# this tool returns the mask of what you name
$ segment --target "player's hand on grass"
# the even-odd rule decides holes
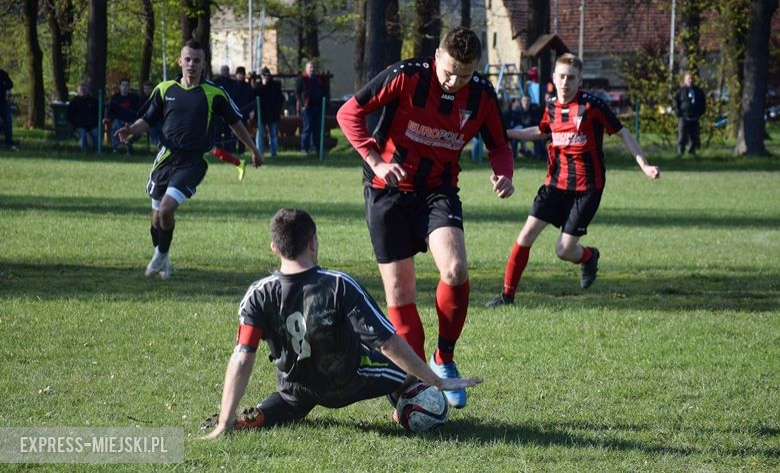
[[[482,378],[448,378],[446,379],[442,378],[438,386],[434,386],[438,389],[442,391],[451,391],[473,387],[483,382]]]
[[[660,171],[659,167],[647,165],[642,167],[642,171],[646,174],[645,175],[652,179],[656,179],[660,178]]]
[[[514,191],[514,188],[511,179],[505,176],[501,176],[491,175],[491,182],[493,186],[493,191],[497,194],[499,198],[506,198],[512,195]]]
[[[396,163],[389,163],[381,162],[372,166],[372,170],[374,174],[384,180],[387,185],[391,187],[398,187],[400,183],[407,178],[407,174],[403,167]]]

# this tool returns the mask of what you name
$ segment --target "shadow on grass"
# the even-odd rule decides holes
[[[657,227],[695,227],[780,229],[780,219],[776,216],[759,216],[755,215],[725,216],[718,209],[706,210],[684,210],[623,208],[617,209],[603,208],[599,213],[594,225]],[[295,199],[220,200],[210,199],[196,199],[181,210],[194,219],[207,218],[214,219],[255,218],[259,215],[273,215],[279,208],[293,206],[304,208],[318,218],[351,219],[364,220],[364,208],[362,203],[324,202],[315,196],[302,193]],[[88,214],[93,215],[149,215],[149,201],[141,195],[135,198],[85,197],[76,198],[59,196],[24,196],[0,194],[0,209],[14,211],[39,211]],[[465,222],[516,223],[519,230],[527,215],[528,208],[523,206],[507,208],[503,207],[467,205],[464,216]],[[355,192],[361,192],[356,186]]]
[[[652,428],[640,426],[617,426],[586,424],[571,424],[515,425],[501,422],[477,420],[472,418],[451,420],[439,430],[427,433],[410,433],[401,429],[398,425],[387,423],[352,422],[329,418],[322,418],[315,421],[304,420],[303,423],[314,425],[320,428],[333,428],[356,429],[366,432],[374,432],[387,437],[414,437],[439,442],[443,440],[456,443],[490,446],[498,445],[579,448],[599,448],[620,451],[637,451],[651,454],[685,456],[701,454],[715,454],[722,456],[748,457],[757,455],[769,458],[780,458],[780,448],[764,448],[755,446],[730,448],[722,446],[711,449],[683,447],[633,439],[634,437],[652,432]],[[625,439],[616,439],[619,435]],[[747,430],[754,431],[761,428]]]
[[[734,268],[710,269],[711,274],[684,273],[671,276],[663,273],[645,276],[633,274],[626,278],[616,275],[614,279],[605,274],[587,291],[579,289],[575,274],[568,280],[554,274],[529,276],[524,282],[518,303],[498,310],[519,311],[527,310],[556,311],[589,310],[647,310],[677,312],[683,310],[754,312],[776,312],[780,306],[780,287],[772,282],[780,280],[780,271],[757,273],[750,267]],[[137,267],[105,267],[84,265],[7,262],[0,264],[0,298],[111,300],[154,300],[163,297],[174,297],[179,300],[222,299],[231,303],[241,298],[251,283],[267,275],[271,267],[254,269],[251,262],[223,271],[187,267],[186,263],[174,266],[174,277],[168,281],[146,278],[143,273],[145,261],[140,261]],[[499,274],[476,274],[471,277],[471,308],[481,310],[485,302],[496,294],[484,292],[500,284]],[[384,307],[383,286],[374,265],[366,265],[358,270],[349,270]],[[439,278],[437,273],[418,273],[418,306],[431,307]]]

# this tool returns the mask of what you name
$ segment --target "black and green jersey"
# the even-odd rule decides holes
[[[160,83],[154,90],[149,100],[149,106],[142,118],[151,126],[162,123],[160,140],[162,145],[174,154],[200,157],[212,147],[212,131],[215,115],[221,117],[229,124],[233,124],[243,118],[235,104],[224,90],[209,81],[203,81],[192,87],[184,87],[177,79]]]

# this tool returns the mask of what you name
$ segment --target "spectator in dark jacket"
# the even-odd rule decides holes
[[[684,77],[684,84],[676,93],[674,99],[674,106],[676,114],[678,118],[678,129],[677,152],[680,157],[683,154],[689,141],[690,143],[689,153],[694,155],[700,144],[699,136],[700,132],[699,119],[706,111],[706,98],[703,91],[698,86],[694,85],[694,79],[692,73],[687,73]]]
[[[246,80],[246,71],[244,67],[239,67],[236,69],[235,80],[235,96],[232,97],[238,107],[246,125],[250,114],[254,107],[254,96],[252,87]],[[244,153],[244,146],[241,142],[237,140],[238,153]]]
[[[115,154],[120,141],[116,136],[116,131],[135,122],[140,108],[141,102],[139,96],[134,93],[130,92],[130,81],[126,78],[119,81],[119,92],[113,95],[110,100],[108,117],[111,121],[112,150]],[[127,154],[132,154],[132,142],[135,138],[127,143]]]
[[[15,150],[17,149],[13,141],[12,130],[12,119],[10,107],[7,97],[9,92],[13,87],[14,85],[6,71],[0,69],[0,126],[2,126],[5,140],[5,145],[8,149]]]
[[[274,80],[268,68],[264,67],[261,71],[261,80],[254,91],[255,96],[260,99],[260,108],[261,112],[260,117],[261,127],[258,128],[256,135],[256,145],[261,152],[263,151],[264,139],[265,132],[267,132],[269,137],[269,144],[272,158],[276,156],[278,151],[278,126],[284,102],[284,95],[283,95],[280,82]]]
[[[301,140],[301,151],[305,153],[315,153],[319,150],[320,124],[322,109],[322,98],[325,96],[323,86],[316,72],[316,63],[313,61],[307,61],[304,72],[298,79],[296,83],[295,89],[298,111],[302,119]]]
[[[87,151],[90,141],[94,148],[97,142],[99,130],[98,125],[99,106],[97,100],[89,94],[88,88],[86,84],[82,84],[78,86],[78,95],[69,102],[66,114],[68,121],[79,136],[79,144],[82,151]]]
[[[514,99],[510,105],[510,109],[505,112],[504,117],[505,125],[507,129],[521,130],[527,128],[539,125],[541,118],[541,112],[540,108],[532,103],[530,96],[524,95],[518,99]],[[510,145],[512,149],[514,158],[517,158],[518,148],[519,144],[519,153],[526,157],[540,159],[544,158],[544,142],[540,140],[534,141],[534,151],[532,152],[526,148],[526,141],[515,140],[511,140]]]
[[[150,81],[145,81],[142,86],[141,97],[140,95],[141,106],[138,113],[138,118],[142,117],[150,106],[150,99],[155,85]],[[150,140],[156,147],[160,148],[160,142],[161,126],[158,124],[149,128],[148,135]]]

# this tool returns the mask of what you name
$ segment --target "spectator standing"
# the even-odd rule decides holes
[[[322,99],[324,95],[322,82],[316,73],[316,63],[313,61],[307,61],[304,72],[298,79],[296,83],[295,90],[297,101],[298,113],[302,119],[301,142],[301,151],[305,153],[316,153],[318,149],[320,133],[320,124],[322,109]]]
[[[8,96],[14,85],[8,73],[4,70],[0,69],[0,120],[3,130],[5,147],[12,150],[16,150],[17,148],[13,140],[12,121],[12,116]]]
[[[236,152],[236,147],[235,138],[232,133],[229,125],[221,118],[217,118],[217,123],[215,127],[216,139],[217,146],[229,152]],[[235,102],[236,92],[236,81],[231,78],[230,73],[230,69],[228,65],[222,65],[220,69],[220,75],[214,79],[213,83],[223,89],[231,99]]]
[[[527,81],[525,89],[525,95],[529,95],[532,104],[536,106],[540,106],[540,85],[538,80],[539,78],[538,68],[535,66],[530,68],[526,75],[528,80]]]
[[[240,304],[238,334],[225,374],[220,412],[213,430],[206,438],[213,439],[231,430],[268,428],[302,419],[317,405],[333,408],[340,408],[363,400],[385,396],[393,403],[407,384],[407,373],[439,389],[460,389],[477,385],[481,379],[443,379],[432,371],[396,332],[368,292],[348,274],[318,267],[318,241],[315,222],[305,211],[288,208],[279,210],[271,221],[271,249],[280,260],[280,269],[251,285]],[[246,409],[238,420],[235,413],[250,378],[261,339],[267,343],[276,372],[277,389],[255,408]],[[204,429],[213,424],[212,418],[201,424]]]
[[[513,162],[495,91],[490,83],[476,72],[482,49],[477,34],[468,28],[457,27],[446,35],[432,57],[411,59],[394,64],[376,76],[342,106],[337,115],[338,122],[346,137],[363,159],[363,174],[366,218],[388,305],[388,315],[401,336],[425,359],[425,333],[416,304],[417,284],[414,255],[430,250],[440,278],[436,289],[435,308],[438,319],[437,347],[428,364],[442,378],[460,377],[454,358],[455,348],[466,322],[470,293],[462,210],[458,184],[460,154],[467,142],[479,132],[488,149],[488,156],[493,173],[490,177],[491,188],[499,198],[508,198],[513,192]],[[461,408],[468,402],[465,390],[446,392],[450,406]],[[373,137],[366,126],[366,116],[379,110],[381,118]]]
[[[116,131],[133,123],[136,119],[140,108],[141,102],[139,96],[130,91],[130,81],[125,78],[120,80],[119,85],[119,92],[113,95],[110,100],[108,117],[111,123],[112,151],[116,154],[119,143],[119,139],[116,135]],[[127,154],[132,154],[132,144],[136,139],[126,142],[127,150]]]
[[[518,99],[514,99],[504,116],[505,126],[510,130],[520,130],[538,125],[541,118],[540,108],[532,104],[529,96],[525,95]],[[534,141],[534,152],[527,150],[525,141],[517,140],[514,139],[509,142],[513,152],[513,155],[516,159],[518,151],[518,144],[520,148],[519,153],[526,157],[543,159],[544,145],[542,141]]]
[[[115,135],[123,142],[127,142],[133,137],[148,131],[150,125],[161,123],[161,138],[162,146],[156,157],[148,179],[147,192],[152,200],[151,228],[150,233],[155,252],[146,269],[146,275],[169,279],[172,273],[169,258],[169,251],[173,237],[176,211],[188,199],[192,198],[207,173],[208,164],[202,155],[213,147],[211,128],[215,125],[212,117],[221,116],[235,130],[236,134],[253,153],[253,163],[255,167],[262,165],[262,155],[257,149],[242,122],[236,106],[224,90],[201,78],[206,54],[197,40],[189,40],[182,48],[178,62],[183,74],[174,80],[162,82],[153,91],[150,105],[145,114],[131,125],[119,129]]]
[[[239,67],[236,69],[235,80],[235,95],[233,98],[243,117],[249,117],[254,107],[254,96],[252,87],[246,80],[246,71],[244,67]],[[243,144],[239,141],[237,143],[237,150],[239,154],[244,152],[245,149]],[[246,126],[247,120],[243,120]]]
[[[674,99],[674,105],[676,114],[678,118],[678,126],[677,155],[682,156],[685,151],[689,141],[690,141],[689,153],[694,155],[700,146],[700,130],[699,119],[706,111],[706,98],[702,89],[695,85],[693,75],[687,72],[684,76],[684,84],[676,93]]]
[[[142,93],[140,97],[141,101],[141,107],[138,113],[138,117],[141,117],[145,113],[149,106],[149,100],[151,97],[152,92],[154,88],[154,84],[150,81],[145,81],[142,86]],[[149,128],[148,135],[150,140],[159,150],[160,144],[160,126],[159,124]]]
[[[86,84],[80,84],[77,89],[77,95],[69,102],[66,113],[67,119],[72,126],[79,137],[79,144],[81,151],[87,151],[89,143],[96,148],[99,130],[99,122],[98,118],[99,112],[99,106],[98,102],[90,93]]]
[[[256,144],[259,150],[263,153],[264,137],[264,133],[268,133],[269,145],[272,157],[276,157],[278,150],[278,124],[280,120],[284,102],[284,95],[281,87],[281,83],[273,78],[268,68],[264,67],[261,71],[260,77],[260,81],[254,91],[256,97],[260,98],[261,124],[256,133]]]

